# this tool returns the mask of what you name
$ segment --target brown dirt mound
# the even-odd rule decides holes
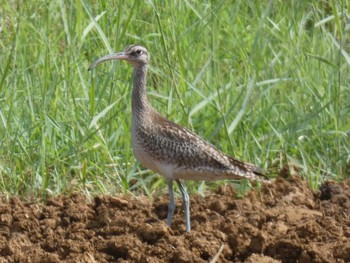
[[[237,199],[232,188],[228,186],[222,186],[216,194],[210,194],[205,197],[191,196],[191,215],[193,230],[189,233],[185,233],[181,200],[177,200],[177,207],[172,228],[168,228],[164,222],[167,211],[167,196],[151,202],[150,198],[125,196],[114,197],[108,196],[97,196],[90,202],[82,195],[60,196],[49,199],[46,204],[24,202],[15,197],[0,204],[0,262],[211,262],[300,262],[350,262],[350,180],[339,183],[328,182],[322,186],[319,192],[313,192],[298,176],[289,180],[278,179],[271,185],[264,187],[260,192],[252,191],[243,199]]]

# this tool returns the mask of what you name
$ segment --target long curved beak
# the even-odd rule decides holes
[[[113,60],[127,60],[128,58],[128,56],[124,53],[126,52],[119,52],[121,53],[116,53],[107,55],[99,59],[94,62],[89,66],[88,71],[92,70],[94,68],[99,64],[106,61]]]

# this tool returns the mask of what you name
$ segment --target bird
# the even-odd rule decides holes
[[[168,212],[166,222],[170,228],[175,208],[175,202],[173,186],[173,182],[176,182],[182,195],[184,208],[186,232],[191,231],[190,212],[190,201],[188,193],[180,180],[209,180],[232,179],[240,179],[244,178],[264,182],[270,181],[266,175],[266,171],[252,164],[240,161],[224,153],[191,131],[171,121],[164,117],[156,110],[151,105],[148,100],[146,87],[147,69],[149,61],[149,55],[147,49],[143,46],[134,44],[126,47],[122,52],[111,54],[104,56],[92,63],[88,69],[90,71],[102,62],[113,60],[123,60],[129,62],[133,67],[133,83],[131,104],[132,112],[132,125],[131,130],[132,146],[133,152],[137,160],[142,166],[151,170],[165,177],[167,184],[169,195],[169,199]]]

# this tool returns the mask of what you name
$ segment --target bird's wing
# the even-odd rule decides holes
[[[243,177],[255,179],[266,176],[263,170],[251,164],[239,161],[227,155],[220,151],[211,144],[192,132],[180,126],[157,114],[153,117],[157,120],[152,122],[153,124],[152,130],[156,130],[155,133],[144,134],[144,136],[155,136],[150,141],[156,142],[147,146],[153,149],[149,149],[149,154],[155,158],[164,162],[172,163],[178,167],[186,169],[199,169],[207,173],[225,173],[226,177]]]

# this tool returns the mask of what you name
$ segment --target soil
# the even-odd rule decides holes
[[[181,200],[177,198],[177,205],[172,227],[168,227],[165,223],[168,201],[168,195],[153,199],[128,195],[118,196],[97,196],[90,201],[82,194],[49,198],[45,203],[24,201],[14,196],[7,200],[3,198],[0,208],[0,262],[228,262],[300,262],[350,262],[350,179],[340,183],[326,182],[319,191],[311,191],[306,182],[297,177],[286,179],[280,178],[258,190],[251,191],[243,198],[239,199],[233,189],[227,185],[220,187],[216,193],[209,193],[204,197],[191,195],[191,209],[192,231],[186,234]]]

